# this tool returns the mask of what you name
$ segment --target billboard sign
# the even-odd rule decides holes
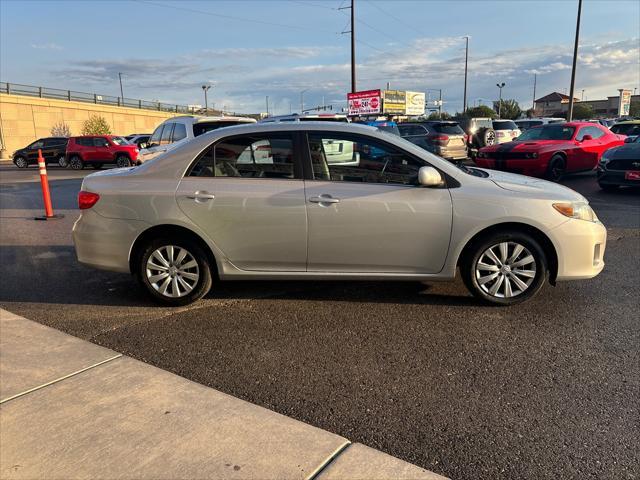
[[[425,92],[414,92],[406,91],[406,115],[411,116],[417,116],[425,114]]]
[[[356,92],[347,94],[348,106],[348,114],[353,116],[358,115],[362,115],[377,114],[381,113],[381,108],[382,104],[381,99],[381,91],[379,90],[372,90]]]
[[[397,90],[384,90],[383,95],[383,113],[389,114],[400,115],[404,115],[406,110],[406,92]]]
[[[631,90],[619,89],[620,94],[619,98],[618,113],[619,116],[628,116],[630,111],[631,97]]]

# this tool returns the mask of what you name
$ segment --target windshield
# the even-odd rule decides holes
[[[111,137],[112,142],[117,145],[126,145],[131,143],[123,137]]]
[[[498,121],[493,121],[493,128],[496,130],[513,130],[518,129],[518,127],[513,121],[507,120],[500,120]]]
[[[570,140],[573,136],[575,129],[574,127],[558,125],[546,125],[541,127],[535,127],[527,130],[518,137],[518,141],[527,140]]]

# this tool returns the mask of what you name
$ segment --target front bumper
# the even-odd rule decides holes
[[[129,263],[129,257],[132,246],[136,239],[149,225],[145,222],[134,220],[126,220],[103,217],[91,209],[81,211],[81,215],[73,226],[72,235],[78,261],[83,264],[99,269],[120,272],[130,272]]]
[[[605,170],[598,166],[597,173],[597,180],[599,184],[604,185],[634,186],[638,187],[640,184],[640,180],[633,180],[625,179],[625,171],[617,170]]]
[[[604,254],[606,246],[607,232],[603,224],[599,222],[591,222],[575,219],[570,219],[554,229],[549,231],[549,235],[556,248],[558,259],[557,281],[587,279],[597,276],[604,268]]]
[[[501,159],[483,158],[475,156],[474,160],[478,167],[521,174],[536,177],[544,177],[547,171],[548,165],[548,161],[540,158],[530,159]]]

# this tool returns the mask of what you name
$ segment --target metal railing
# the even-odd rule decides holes
[[[135,99],[81,92],[27,85],[5,82],[0,82],[0,93],[72,101],[114,106],[187,114],[209,114],[216,115],[229,114],[236,115],[235,113],[218,111],[209,109],[198,108],[190,106]]]

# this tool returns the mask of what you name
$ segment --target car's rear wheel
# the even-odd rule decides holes
[[[209,258],[199,245],[187,239],[182,239],[167,237],[152,240],[147,244],[139,258],[136,275],[141,283],[156,301],[171,306],[178,306],[190,304],[202,297],[210,290],[212,283],[211,267],[209,263]]]
[[[473,295],[489,303],[500,305],[513,305],[527,300],[535,296],[547,280],[548,272],[547,260],[543,250],[535,239],[528,234],[515,232],[504,232],[490,235],[476,242],[467,252],[460,265],[461,275],[466,286]]]
[[[14,161],[15,165],[19,168],[27,168],[28,166],[28,162],[26,158],[22,157],[18,157],[14,159]]]
[[[117,167],[120,168],[129,167],[130,165],[130,160],[127,156],[123,155],[121,155],[117,157],[116,162]]]
[[[70,168],[76,170],[80,170],[84,168],[84,163],[80,157],[76,155],[70,158],[69,163]]]
[[[546,178],[551,181],[556,182],[560,182],[566,173],[566,159],[562,155],[556,154],[551,159],[547,171]]]
[[[58,159],[58,165],[62,168],[67,168],[69,165],[69,163],[65,155],[61,155]]]

